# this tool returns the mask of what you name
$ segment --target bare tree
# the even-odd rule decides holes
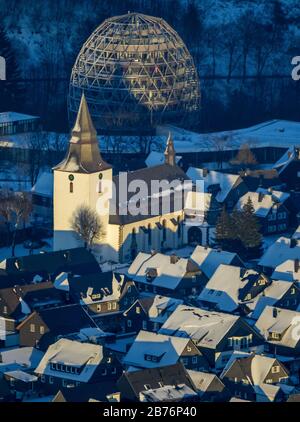
[[[85,248],[89,248],[93,246],[95,240],[99,240],[104,233],[103,226],[97,213],[86,205],[81,205],[75,210],[71,219],[71,227],[79,238],[83,240]]]
[[[12,241],[12,256],[15,256],[16,237],[17,231],[22,223],[24,227],[29,218],[32,211],[32,203],[31,198],[29,194],[25,192],[18,192],[13,194],[11,204],[11,208],[13,217],[14,225]]]
[[[12,212],[12,202],[13,194],[11,191],[7,190],[1,190],[0,193],[0,216],[4,224],[5,225],[7,238],[9,239],[11,232]]]
[[[210,140],[213,144],[217,153],[216,156],[216,160],[218,164],[218,168],[221,169],[223,168],[224,156],[224,152],[229,145],[230,147],[230,143],[232,140],[232,133],[228,133],[230,134],[227,134],[216,136],[209,138]]]

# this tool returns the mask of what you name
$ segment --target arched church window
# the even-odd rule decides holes
[[[163,220],[163,241],[166,241],[167,234],[166,221],[167,220]]]
[[[179,215],[177,218],[178,230],[177,229],[178,238],[182,237],[181,236],[181,227],[182,229],[181,223]]]
[[[72,175],[68,175],[70,176],[68,177],[70,182],[69,187],[69,192],[72,193],[74,192],[74,185],[73,183],[74,179],[74,175],[70,174]]]
[[[152,233],[151,224],[148,224],[148,244],[151,245],[152,241]]]

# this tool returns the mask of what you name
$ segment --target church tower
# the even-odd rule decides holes
[[[165,158],[165,164],[172,165],[170,166],[175,166],[176,164],[176,154],[174,146],[174,143],[170,132],[168,137],[166,149],[164,154]]]
[[[96,131],[92,122],[87,103],[83,93],[75,125],[72,131],[67,153],[65,159],[53,169],[54,173],[54,250],[60,250],[78,247],[82,245],[73,231],[71,227],[71,220],[77,208],[83,205],[90,207],[92,210],[99,211],[99,199],[104,193],[103,186],[112,185],[112,167],[104,161],[101,155]],[[101,219],[104,231],[108,223],[108,215],[101,215]]]

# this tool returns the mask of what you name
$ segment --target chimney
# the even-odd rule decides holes
[[[174,254],[173,253],[170,257],[170,263],[172,264],[176,264],[179,260],[180,258]]]
[[[300,268],[300,262],[298,258],[294,260],[294,272],[297,273],[298,273],[298,272]]]
[[[264,193],[260,191],[258,194],[258,202],[261,203],[262,202],[264,197]]]
[[[273,318],[277,318],[278,314],[278,312],[277,308],[273,308]]]

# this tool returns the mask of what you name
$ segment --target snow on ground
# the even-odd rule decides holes
[[[46,243],[50,246],[45,246],[40,249],[36,250],[33,251],[33,254],[37,254],[43,252],[51,252],[53,249],[53,238],[47,238],[49,239],[44,239]],[[18,244],[16,247],[15,252],[15,256],[18,257],[29,255],[29,250],[25,248],[24,248],[23,244]],[[11,257],[11,247],[3,247],[5,248],[0,248],[0,262],[1,262],[6,259]]]

